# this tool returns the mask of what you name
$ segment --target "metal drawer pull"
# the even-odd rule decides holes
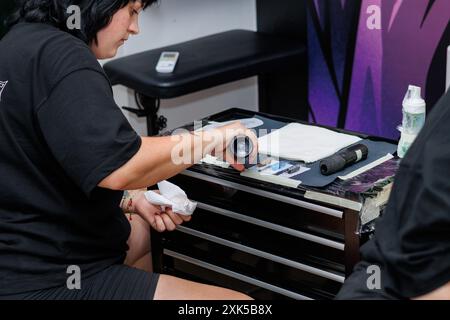
[[[185,227],[181,226],[177,226],[177,230],[183,233],[187,234],[206,240],[231,248],[256,256],[278,263],[315,275],[335,281],[340,283],[344,283],[345,277],[337,274],[319,269],[294,261],[278,256],[259,250],[246,246],[208,234],[192,229]]]
[[[217,184],[228,187],[245,192],[250,193],[270,199],[276,200],[282,202],[300,207],[306,209],[318,212],[342,219],[343,215],[343,212],[338,210],[333,209],[310,203],[296,199],[280,195],[270,192],[246,186],[236,183],[227,181],[196,172],[185,170],[180,174],[194,178],[199,179]]]
[[[316,243],[339,250],[344,251],[345,245],[342,243],[330,240],[303,232],[289,228],[275,224],[255,218],[247,216],[231,211],[220,208],[203,203],[197,201],[197,208],[205,210],[231,218],[259,226],[292,236],[309,241]]]
[[[301,300],[314,300],[310,298],[305,296],[270,284],[235,272],[201,261],[182,254],[177,253],[168,249],[164,249],[163,254],[192,264],[227,276],[262,288],[294,299]]]

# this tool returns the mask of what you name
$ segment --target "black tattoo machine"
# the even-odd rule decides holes
[[[234,159],[237,163],[242,164],[247,168],[249,168],[252,164],[249,163],[249,157],[252,152],[254,147],[252,142],[248,136],[242,135],[241,135],[234,137],[234,138],[230,144],[230,150],[234,157]]]
[[[322,174],[327,176],[333,174],[342,170],[346,168],[351,165],[363,160],[367,159],[368,153],[368,149],[366,145],[362,144],[358,144],[349,147],[331,156],[320,161],[320,170]]]

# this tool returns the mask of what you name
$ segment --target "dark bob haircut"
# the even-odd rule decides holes
[[[7,19],[7,26],[10,27],[20,22],[44,23],[55,26],[61,30],[69,33],[80,39],[87,44],[91,44],[93,41],[97,41],[96,37],[98,32],[109,24],[114,14],[120,9],[132,2],[141,1],[144,9],[158,0],[16,0],[16,11]],[[66,22],[72,13],[68,13],[67,9],[73,5],[79,6],[81,13],[81,29],[69,29]]]

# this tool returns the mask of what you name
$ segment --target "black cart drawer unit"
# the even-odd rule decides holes
[[[181,226],[174,233],[165,233],[162,238],[165,261],[180,260],[246,283],[264,288],[284,297],[299,299],[331,298],[337,293],[345,278],[345,252],[343,210],[329,208],[316,204],[281,196],[242,185],[233,184],[223,180],[188,171],[171,180],[189,193],[190,197],[199,203],[192,221]],[[176,273],[184,270],[174,262],[173,266],[166,264],[167,271]],[[202,194],[202,190],[208,190],[207,194]]]
[[[332,299],[337,293],[354,266],[360,260],[359,249],[362,241],[360,215],[365,203],[360,197],[340,197],[324,189],[310,188],[301,185],[297,188],[286,187],[243,177],[234,169],[225,169],[205,164],[196,165],[169,180],[181,187],[198,206],[190,222],[180,225],[175,232],[152,233],[152,246],[155,271],[238,290],[258,299]]]

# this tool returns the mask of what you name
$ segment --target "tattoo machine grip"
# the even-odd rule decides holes
[[[333,174],[342,170],[346,168],[351,165],[363,160],[367,159],[368,153],[368,149],[366,145],[362,144],[357,144],[340,151],[337,153],[320,161],[320,170],[322,174],[327,176]]]

